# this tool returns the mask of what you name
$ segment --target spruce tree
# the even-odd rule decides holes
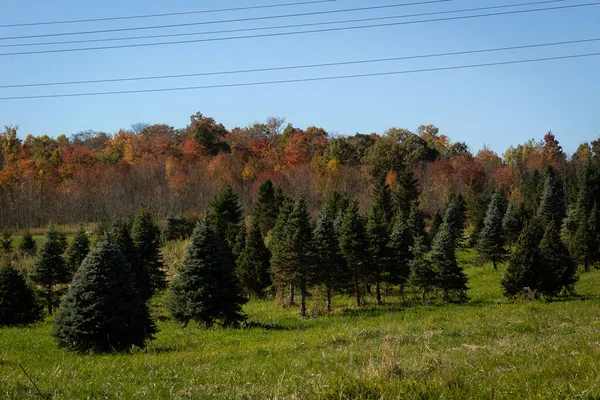
[[[520,233],[523,228],[523,217],[520,211],[521,211],[519,207],[514,200],[511,200],[508,205],[507,210],[503,218],[502,222],[502,226],[503,234],[510,247],[512,248],[512,244],[516,241]]]
[[[239,232],[243,218],[243,211],[239,203],[239,198],[230,185],[227,188],[216,195],[210,206],[209,216],[212,224],[213,229],[230,248],[231,251],[235,245],[236,238]]]
[[[182,214],[177,215],[171,214],[167,216],[163,234],[166,241],[180,240],[184,240],[188,238],[194,228],[194,224],[190,221]]]
[[[464,201],[461,196],[452,196],[449,200],[444,215],[443,222],[447,224],[456,247],[460,247],[464,242],[465,216],[465,210]]]
[[[94,351],[95,352],[128,351],[134,346],[145,348],[147,340],[153,338],[153,334],[157,331],[146,304],[134,285],[134,277],[130,267],[109,234],[92,250],[81,264],[57,313],[52,334],[60,347],[80,352]]]
[[[493,196],[488,208],[482,229],[480,233],[478,242],[476,248],[482,258],[486,260],[491,260],[493,264],[494,270],[497,270],[497,263],[502,261],[505,254],[504,243],[505,243],[502,226],[503,217],[502,212],[502,196],[500,192],[496,191]]]
[[[452,225],[445,220],[440,229],[433,242],[430,259],[436,270],[437,279],[436,286],[440,288],[443,292],[444,301],[456,300],[457,301],[463,301],[467,299],[466,295],[468,278],[464,273],[462,267],[459,266],[455,256],[456,248],[456,241],[453,232]]]
[[[410,212],[407,223],[415,239],[418,237],[426,238],[427,237],[425,229],[426,224],[423,215],[421,211],[416,203],[413,203],[410,209]],[[401,218],[403,214],[401,213],[397,215]]]
[[[0,327],[5,326],[22,326],[34,323],[43,319],[43,309],[37,302],[34,291],[27,283],[24,276],[9,262],[0,267]]]
[[[435,237],[436,236],[443,221],[442,215],[441,214],[438,210],[432,220],[427,236],[427,240],[429,244],[432,244]]]
[[[279,211],[279,205],[276,198],[275,189],[270,179],[266,179],[261,185],[258,190],[256,200],[254,204],[253,211],[254,219],[258,222],[262,235],[266,236],[269,230],[273,228],[276,222]]]
[[[290,289],[290,297],[289,301],[290,305],[294,305],[294,284],[286,273],[286,267],[285,256],[287,236],[286,229],[289,217],[293,209],[293,203],[286,199],[280,208],[278,217],[274,228],[270,231],[268,239],[268,247],[271,252],[271,272],[274,283],[282,293],[287,285]]]
[[[360,288],[362,284],[366,282],[368,275],[370,256],[368,249],[369,245],[364,221],[359,212],[358,202],[356,198],[351,199],[345,212],[343,221],[340,230],[340,249],[350,270],[351,274],[355,298],[357,307],[361,305],[361,297]]]
[[[110,234],[115,244],[119,249],[125,260],[130,266],[133,272],[135,278],[136,286],[139,291],[143,285],[141,282],[148,278],[144,268],[141,266],[137,256],[137,252],[131,234],[131,229],[132,225],[131,222],[123,219],[119,219],[115,221],[110,229]]]
[[[237,233],[235,241],[232,248],[232,253],[237,264],[237,259],[241,256],[243,251],[246,246],[247,236],[247,230],[245,224],[241,223],[239,227]]]
[[[61,286],[69,283],[70,273],[63,256],[64,248],[64,242],[63,237],[56,229],[54,225],[50,225],[45,235],[43,243],[38,253],[31,276],[33,282],[40,286],[40,291],[49,315],[52,315],[54,309],[58,302],[58,299],[64,290]]]
[[[385,213],[383,209],[378,203],[374,203],[368,218],[367,225],[367,235],[369,243],[370,257],[372,262],[368,271],[370,282],[375,284],[376,290],[376,298],[377,304],[382,304],[381,291],[381,283],[389,268],[391,257],[390,251],[388,246],[389,238],[388,226]]]
[[[313,245],[315,268],[316,274],[315,281],[324,285],[326,290],[327,304],[327,312],[331,312],[331,305],[332,293],[345,287],[349,277],[349,272],[341,254],[339,248],[339,240],[328,207],[324,207],[313,232]]]
[[[218,234],[213,230],[209,218],[204,218],[195,228],[190,239],[185,258],[177,276],[173,280],[170,289],[167,307],[174,319],[185,326],[191,321],[202,322],[209,328],[216,322],[224,326],[234,326],[246,319],[241,308],[247,300],[243,295],[237,278],[235,274],[235,267],[232,253]]]
[[[242,287],[248,295],[260,298],[264,298],[266,289],[271,285],[270,270],[270,252],[265,246],[259,223],[259,220],[254,219],[248,235],[245,235],[245,245],[240,255],[237,260],[237,273]]]
[[[28,230],[23,233],[23,234],[22,238],[19,244],[19,248],[24,254],[32,256],[35,255],[37,249],[37,245],[30,231]]]
[[[334,190],[327,199],[325,203],[325,207],[334,220],[340,215],[343,215],[347,207],[349,202],[349,198],[347,196],[340,193]]]
[[[142,206],[135,217],[131,231],[131,236],[135,249],[138,265],[133,271],[137,272],[136,282],[142,298],[146,301],[150,299],[155,293],[166,288],[166,275],[163,269],[163,263],[160,251],[160,232],[157,226],[154,222],[149,212]]]
[[[541,237],[543,233],[540,224],[536,219],[531,219],[525,226],[518,239],[514,250],[509,259],[509,263],[504,276],[501,282],[505,296],[510,297],[514,296],[528,288],[533,291],[539,291],[543,282],[544,268],[542,257],[539,247]]]
[[[79,225],[78,229],[72,241],[67,249],[66,256],[67,264],[71,273],[74,274],[77,270],[87,255],[90,250],[90,243],[89,238],[82,223]]]
[[[545,278],[540,289],[543,292],[549,295],[556,295],[563,289],[567,292],[574,293],[574,286],[577,281],[576,270],[576,265],[571,256],[567,248],[563,243],[561,239],[558,231],[553,223],[548,223],[543,237],[539,245],[542,260],[545,270],[544,276]]]
[[[420,194],[418,184],[418,180],[414,178],[414,174],[408,168],[398,172],[397,179],[398,186],[394,196],[394,202],[396,214],[400,212],[405,216],[410,214],[412,206],[416,203]]]
[[[415,244],[410,228],[402,218],[396,218],[388,245],[391,259],[387,266],[387,278],[390,283],[396,285],[400,285],[400,294],[404,297],[404,287],[410,275],[410,262],[414,257],[412,249]]]
[[[561,228],[562,222],[566,214],[565,197],[563,185],[561,181],[552,168],[553,167],[548,167],[540,200],[540,204],[537,213],[538,218],[541,218],[544,226],[549,222],[553,222],[558,230]]]
[[[385,177],[382,177],[376,180],[373,192],[373,206],[378,208],[383,213],[384,219],[386,226],[390,226],[394,213],[394,204],[392,198],[392,194],[389,185],[385,182]]]
[[[424,243],[424,237],[417,237],[411,250],[413,257],[409,264],[410,268],[410,273],[409,280],[410,284],[421,289],[422,304],[425,305],[426,295],[427,291],[435,287],[438,280],[437,272],[431,262],[426,255],[427,247]]]
[[[598,207],[596,202],[589,213],[582,212],[579,217],[578,226],[574,236],[574,241],[572,246],[573,252],[578,262],[584,267],[584,271],[588,272],[591,266],[595,266],[600,259],[600,216],[598,213]]]
[[[8,231],[4,231],[1,236],[0,239],[0,248],[4,254],[10,254],[12,251],[13,243],[11,233]]]

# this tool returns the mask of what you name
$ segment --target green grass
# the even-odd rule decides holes
[[[52,319],[30,328],[0,329],[0,398],[14,399],[35,398],[38,394],[18,365],[23,366],[45,396],[60,399],[100,399],[216,398],[343,399],[348,398],[423,399],[436,398],[587,399],[600,398],[600,271],[583,274],[577,286],[578,297],[553,301],[508,301],[502,297],[499,282],[503,271],[494,271],[490,265],[477,266],[474,253],[469,251],[459,255],[470,278],[470,302],[464,305],[444,305],[431,299],[431,305],[422,306],[415,300],[386,297],[386,306],[356,309],[349,298],[336,296],[333,315],[302,319],[295,308],[281,308],[273,301],[251,301],[245,308],[251,322],[247,329],[208,330],[192,325],[183,329],[165,317],[162,298],[154,299],[153,306],[160,331],[148,348],[123,355],[80,355],[57,349],[50,335]],[[319,309],[320,296],[315,293],[308,308]]]

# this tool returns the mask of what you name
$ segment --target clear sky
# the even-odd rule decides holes
[[[231,128],[265,120],[270,116],[284,117],[296,127],[321,126],[331,134],[380,133],[393,126],[415,130],[420,124],[434,124],[454,141],[465,141],[474,152],[486,145],[499,152],[532,138],[539,139],[551,129],[569,154],[581,143],[600,137],[600,56],[540,63],[341,80],[156,93],[66,98],[0,101],[0,125],[19,125],[21,138],[29,134],[67,135],[88,129],[113,133],[136,122],[165,123],[181,128],[187,125],[190,115],[199,111]],[[384,58],[593,38],[600,38],[600,5],[535,13],[323,33],[148,47],[48,54],[0,56],[0,85],[194,73]],[[109,83],[72,86],[0,89],[0,97],[207,85],[371,73],[600,52],[600,41],[583,44],[470,55],[312,69],[151,81]],[[94,2],[34,0],[23,2],[3,2],[0,24],[120,16],[287,3],[294,0],[223,0],[219,1],[163,0],[106,0]],[[453,0],[442,3],[345,13],[131,32],[0,41],[0,45],[33,42],[195,32],[378,17],[530,2],[535,0]],[[0,37],[231,19],[413,2],[418,0],[339,0],[328,3],[222,13],[61,25],[0,28]],[[0,53],[57,48],[103,46],[105,42],[74,45],[0,48]],[[567,0],[546,5],[528,6],[520,9],[595,3],[591,0]],[[139,40],[135,43],[177,40],[182,38]],[[228,34],[201,36],[203,38],[230,36]]]

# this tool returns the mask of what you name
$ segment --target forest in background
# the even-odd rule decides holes
[[[461,194],[465,200],[468,227],[476,230],[482,225],[488,202],[496,189],[502,189],[509,199],[525,205],[533,214],[538,207],[544,182],[544,169],[551,165],[564,186],[567,207],[577,199],[579,173],[590,159],[595,163],[600,159],[600,140],[581,144],[575,153],[568,157],[551,131],[539,141],[532,139],[508,149],[502,155],[485,148],[472,155],[466,143],[454,142],[432,125],[420,126],[416,133],[392,127],[382,135],[357,133],[353,136],[332,136],[318,126],[299,129],[279,118],[269,118],[266,122],[229,130],[212,118],[196,113],[186,128],[179,130],[167,125],[137,124],[113,135],[90,131],[55,138],[29,135],[24,140],[18,139],[18,127],[8,126],[0,136],[0,226],[4,229],[39,227],[52,223],[64,224],[107,221],[134,214],[143,203],[155,217],[162,219],[171,213],[201,217],[217,193],[230,185],[238,195],[243,209],[250,210],[260,185],[268,178],[291,198],[305,198],[311,216],[315,217],[325,201],[335,191],[357,197],[362,212],[371,206],[374,182],[382,177],[395,192],[406,173],[414,175],[420,189],[419,206],[428,220],[445,207],[452,195]]]

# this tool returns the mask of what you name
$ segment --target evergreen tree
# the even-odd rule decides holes
[[[243,219],[243,211],[239,203],[239,198],[230,185],[226,189],[216,195],[210,207],[209,215],[213,229],[229,247],[232,251]]]
[[[28,325],[34,323],[43,319],[43,309],[37,302],[34,291],[27,283],[23,275],[10,263],[7,263],[0,268],[0,326]]]
[[[140,264],[138,259],[135,245],[131,236],[131,229],[132,225],[131,222],[123,219],[119,219],[115,221],[110,229],[110,234],[115,244],[119,249],[122,255],[130,266],[132,270],[138,290],[143,286],[142,282],[147,275],[144,273],[144,269]]]
[[[237,273],[242,287],[248,295],[262,298],[265,294],[265,290],[271,285],[270,272],[270,253],[264,243],[258,220],[254,219],[249,234],[245,236],[245,245],[237,261]]]
[[[45,235],[44,241],[37,256],[32,273],[31,277],[34,282],[41,287],[41,292],[48,314],[52,315],[53,310],[58,300],[63,291],[61,286],[57,290],[57,286],[68,284],[70,275],[65,261],[63,257],[64,247],[63,236],[55,229],[54,225],[50,225]]]
[[[376,290],[376,298],[377,304],[382,304],[381,291],[381,283],[384,274],[388,271],[391,260],[391,256],[388,245],[389,241],[388,225],[386,219],[385,213],[383,209],[378,203],[374,203],[367,222],[367,235],[369,243],[370,257],[372,262],[368,270],[370,282],[375,284]]]
[[[426,294],[428,290],[436,286],[438,279],[437,272],[431,262],[426,256],[427,246],[425,246],[423,237],[417,237],[411,250],[413,254],[413,259],[409,262],[410,270],[409,282],[413,285],[421,289],[422,297],[422,304],[425,305]]]
[[[37,249],[37,245],[30,231],[28,230],[23,233],[23,235],[21,241],[19,244],[19,248],[24,254],[31,255],[31,256],[35,254]]]
[[[72,283],[57,313],[52,334],[60,347],[80,352],[93,351],[97,352],[128,351],[132,346],[145,347],[147,339],[152,339],[156,329],[144,300],[134,286],[134,276],[129,266],[109,234],[87,256],[76,273]]]
[[[394,215],[394,204],[392,200],[392,194],[389,186],[385,180],[385,176],[384,176],[376,180],[373,193],[374,206],[381,210],[383,214],[386,226],[389,226],[391,222]]]
[[[510,257],[507,269],[501,282],[505,296],[510,297],[514,296],[521,292],[526,288],[533,290],[539,290],[543,281],[544,269],[542,257],[539,247],[540,239],[542,235],[542,230],[537,219],[531,219],[525,226],[518,239],[514,250]]]
[[[443,222],[447,224],[456,247],[461,246],[464,242],[465,216],[465,210],[464,201],[461,196],[452,196],[449,200],[444,215]]]
[[[493,196],[488,208],[484,222],[483,228],[480,233],[478,242],[476,248],[480,255],[484,259],[491,260],[496,271],[497,269],[497,263],[502,261],[506,252],[504,248],[504,239],[502,227],[503,216],[502,213],[502,196],[500,192],[496,191]]]
[[[12,252],[12,247],[13,243],[11,235],[11,233],[5,230],[0,238],[0,250],[1,248],[4,254],[8,254]]]
[[[232,253],[237,264],[238,257],[240,257],[246,246],[247,237],[247,233],[246,226],[242,223],[238,229],[235,242],[232,248]]]
[[[523,203],[527,208],[527,215],[535,215],[539,208],[540,200],[544,183],[544,182],[540,173],[537,169],[525,180],[523,187]]]
[[[325,207],[328,211],[332,218],[336,218],[341,215],[343,215],[348,205],[349,201],[348,197],[334,190],[327,199],[325,203]]]
[[[462,267],[459,266],[455,256],[456,248],[456,242],[453,232],[452,226],[449,222],[444,221],[432,244],[431,257],[431,261],[436,270],[437,279],[436,286],[440,288],[443,292],[444,301],[448,301],[452,299],[460,301],[466,300],[466,295],[468,278],[464,273]]]
[[[339,248],[339,240],[328,207],[324,207],[313,232],[313,242],[314,260],[316,268],[316,274],[315,281],[325,285],[327,301],[327,311],[331,312],[331,305],[332,293],[337,290],[344,288],[349,277],[349,272],[341,254]]]
[[[411,207],[409,217],[407,222],[410,229],[415,239],[418,237],[426,238],[425,226],[425,221],[423,215],[421,211],[415,202]],[[397,214],[402,218],[401,214]]]
[[[194,224],[190,221],[183,215],[175,215],[171,214],[166,217],[166,222],[163,234],[166,241],[181,240],[187,239],[191,234],[194,228]]]
[[[192,320],[203,323],[210,328],[216,321],[225,326],[233,326],[246,319],[241,310],[243,305],[247,300],[243,295],[236,276],[233,256],[229,248],[212,228],[208,218],[204,218],[195,228],[190,240],[185,258],[177,276],[171,284],[167,308],[175,320],[186,325]]]
[[[400,212],[405,216],[410,214],[413,206],[417,201],[420,194],[418,183],[418,180],[414,176],[413,172],[408,169],[404,169],[403,171],[398,172],[397,179],[398,187],[395,193],[394,198],[395,209],[396,213]]]
[[[511,200],[508,205],[507,210],[503,218],[502,223],[502,228],[504,237],[512,248],[512,245],[517,239],[520,233],[523,228],[523,217],[521,211],[519,207],[514,200]]]
[[[74,274],[77,270],[87,255],[90,250],[90,243],[89,238],[87,234],[83,225],[80,223],[78,229],[70,245],[67,250],[66,254],[66,258],[67,264],[72,274]]]
[[[163,269],[163,263],[160,251],[160,232],[157,226],[154,222],[149,212],[142,206],[135,217],[131,231],[131,236],[135,249],[137,260],[139,267],[133,268],[137,275],[135,278],[138,289],[144,301],[148,300],[157,292],[166,288],[166,275]]]
[[[254,202],[253,214],[258,223],[263,236],[266,236],[269,230],[273,228],[276,222],[279,211],[279,206],[275,193],[275,189],[270,179],[266,179],[261,185],[258,190],[256,201]]]
[[[390,252],[391,262],[388,263],[387,278],[389,282],[396,285],[400,285],[400,294],[404,297],[404,287],[410,275],[410,263],[414,256],[411,249],[415,245],[411,230],[402,218],[396,218],[389,241],[388,246]]]
[[[271,273],[273,278],[273,282],[278,286],[279,290],[283,291],[285,286],[289,286],[290,290],[290,297],[289,301],[290,305],[294,305],[294,284],[286,273],[285,254],[287,242],[287,234],[286,229],[290,215],[293,209],[293,203],[287,199],[280,208],[279,214],[274,228],[270,231],[268,239],[268,247],[271,252]]]
[[[441,213],[437,211],[433,219],[428,232],[427,239],[428,244],[432,244],[434,239],[438,232],[443,220]]]
[[[598,214],[598,207],[596,202],[589,213],[582,213],[579,218],[577,230],[576,230],[572,247],[575,257],[583,266],[586,272],[590,270],[590,266],[594,266],[600,259],[600,217]]]
[[[540,243],[540,251],[543,264],[545,268],[545,278],[540,290],[549,295],[553,295],[557,294],[564,289],[571,294],[574,290],[574,286],[577,281],[576,272],[576,265],[571,256],[567,248],[563,243],[561,239],[558,231],[553,223],[549,223],[546,228],[544,235]]]
[[[366,282],[370,259],[369,250],[368,252],[369,245],[364,220],[359,214],[358,200],[354,198],[350,200],[347,210],[344,215],[344,219],[340,229],[340,249],[351,272],[354,294],[357,306],[361,306],[361,299],[360,286]]]
[[[560,229],[563,220],[566,214],[565,198],[564,189],[562,183],[552,168],[548,167],[538,210],[537,214],[538,218],[541,218],[544,225],[551,221],[555,224],[556,228]]]

